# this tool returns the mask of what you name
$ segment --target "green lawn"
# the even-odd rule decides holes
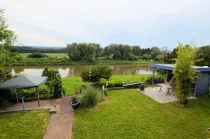
[[[4,114],[0,114],[0,138],[3,139],[39,139],[43,138],[45,132],[47,128],[47,127],[50,117],[51,116],[46,113],[50,110],[48,109],[42,109],[38,110],[28,111],[26,113],[20,112],[16,112]]]
[[[169,103],[165,104],[161,104],[142,94],[138,91],[133,89],[134,90],[129,90],[113,91],[109,92],[109,97],[104,101],[99,104],[93,108],[80,108],[75,111],[74,129],[73,136],[76,139],[90,138],[93,139],[104,138],[102,139],[119,138],[131,139],[142,138],[149,138],[166,139],[170,138],[183,139],[194,139],[210,138],[210,130],[208,133],[207,129],[210,125],[210,99],[207,95],[197,100],[190,101],[191,105],[191,108],[179,108],[174,105]]]
[[[85,84],[89,84],[83,82],[81,77],[68,77],[66,78],[62,78],[63,87],[65,88],[67,96],[68,95],[72,95],[74,93],[75,89],[75,86],[79,92],[80,85],[81,86]],[[127,83],[131,83],[142,82],[144,76],[144,80],[145,80],[153,75],[147,74],[142,75],[144,74],[141,75],[113,75],[110,80],[111,81],[120,81],[126,84]]]

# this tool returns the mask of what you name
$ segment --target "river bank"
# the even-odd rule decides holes
[[[100,57],[101,58],[97,58],[94,62],[86,61],[70,61],[69,62],[68,55],[64,53],[48,53],[47,56],[49,57],[45,58],[29,58],[27,57],[29,53],[22,53],[20,54],[21,58],[15,61],[6,66],[52,66],[61,65],[59,66],[66,65],[87,65],[104,64],[111,65],[128,64],[145,64],[156,63],[160,63],[160,61],[156,61],[149,59],[141,59],[130,61],[132,60],[116,60],[112,59],[108,60]]]

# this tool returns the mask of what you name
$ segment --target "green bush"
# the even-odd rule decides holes
[[[73,95],[72,98],[72,104],[76,104],[78,101],[78,97],[75,95]]]
[[[88,107],[95,106],[98,102],[102,100],[102,94],[101,90],[98,89],[91,86],[87,86],[87,87],[84,91],[81,97],[81,104],[86,107]]]
[[[163,56],[161,55],[157,55],[154,59],[155,61],[159,61],[163,60]]]
[[[104,95],[107,96],[108,96],[108,88],[104,88]]]
[[[146,54],[145,53],[142,57],[142,59],[150,59],[152,57],[150,55]]]
[[[136,56],[133,54],[129,54],[129,56],[128,60],[138,60],[138,56]]]
[[[97,65],[90,68],[92,69],[89,68],[86,68],[85,70],[81,72],[81,77],[83,80],[84,81],[97,82],[102,78],[109,80],[112,75],[113,74],[111,68],[110,70],[109,66],[103,65]],[[90,71],[90,69],[91,70],[91,74]]]
[[[123,86],[123,82],[121,81],[112,81],[114,80],[109,81],[103,78],[101,78],[99,82],[98,81],[99,86],[103,86],[104,85],[105,87],[108,82],[108,86],[106,87],[122,87]]]
[[[43,53],[35,52],[36,53],[32,53],[27,56],[29,58],[44,58],[49,56]]]

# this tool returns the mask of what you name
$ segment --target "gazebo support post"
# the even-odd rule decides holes
[[[40,107],[40,103],[39,96],[39,88],[37,86],[36,90],[38,102],[38,107]]]
[[[152,79],[152,88],[154,85],[154,77],[156,68],[153,68],[153,72]]]
[[[24,101],[24,97],[22,97],[22,102],[23,112],[25,112],[25,108]]]
[[[16,95],[16,100],[18,104],[18,99],[16,89],[14,89],[14,91]]]

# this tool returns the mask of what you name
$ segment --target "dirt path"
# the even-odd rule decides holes
[[[51,103],[54,105],[60,105],[60,113],[53,114],[50,120],[47,130],[45,134],[44,139],[70,139],[72,135],[72,127],[73,113],[73,109],[72,109],[70,104],[71,100],[71,97],[65,97],[63,98],[54,100],[53,99]]]

